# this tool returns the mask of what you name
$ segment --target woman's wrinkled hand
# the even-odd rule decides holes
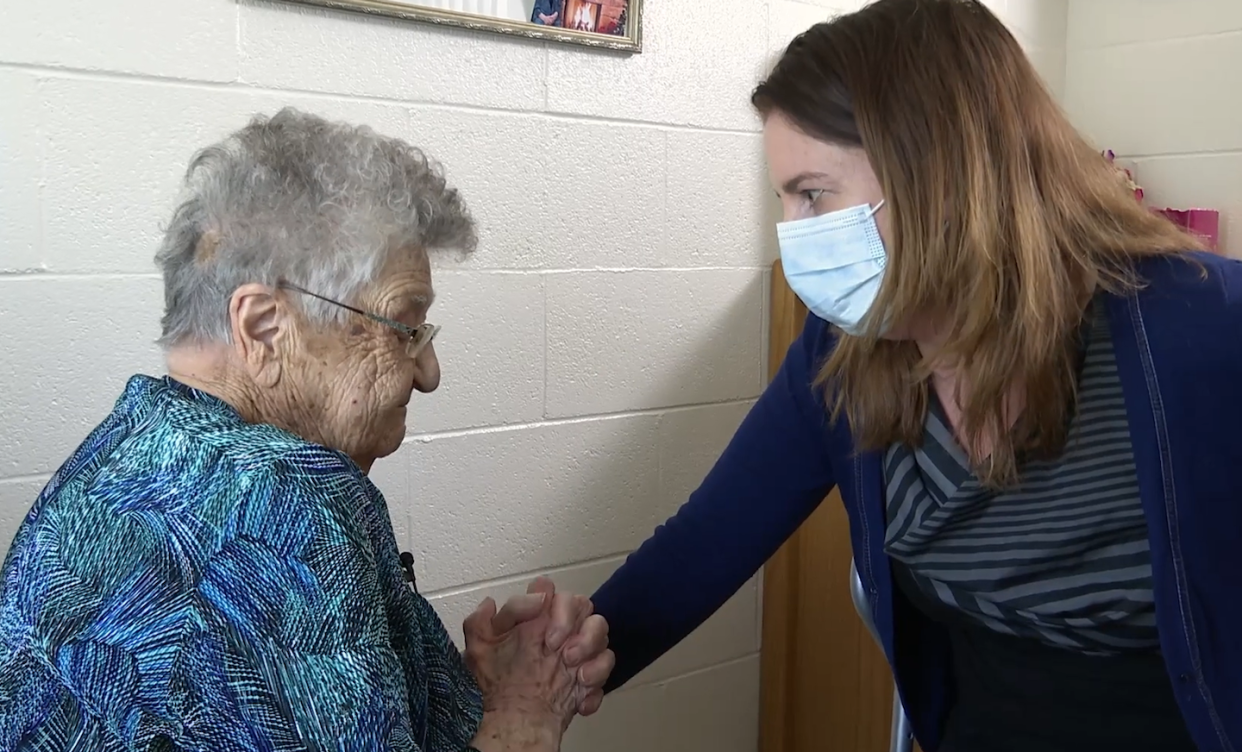
[[[498,611],[494,601],[489,597],[465,620],[464,629],[466,647],[464,657],[481,690],[484,713],[523,717],[528,722],[553,724],[563,730],[576,712],[580,693],[574,670],[565,665],[558,653],[547,647],[545,637],[551,618],[554,597],[539,591],[512,598]]]
[[[556,592],[552,581],[541,577],[529,585],[526,595],[511,597],[499,611],[490,597],[465,621],[466,659],[484,695],[485,712],[520,712],[555,718],[562,728],[567,727],[574,714],[588,715],[597,711],[602,703],[604,685],[616,661],[608,646],[608,624],[601,616],[593,614],[593,606],[587,597]]]
[[[615,665],[615,655],[608,648],[608,625],[604,617],[593,613],[593,603],[585,596],[557,592],[551,580],[540,576],[528,588],[528,594],[543,593],[552,598],[551,615],[547,628],[545,638],[548,649],[559,652],[563,661],[568,668],[575,670],[578,683],[578,713],[584,717],[598,711],[603,699],[603,688]]]

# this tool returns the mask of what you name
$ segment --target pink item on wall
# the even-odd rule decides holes
[[[1219,242],[1219,211],[1210,209],[1198,208],[1189,209],[1151,208],[1152,211],[1159,214],[1201,240],[1208,249],[1214,253],[1221,253]],[[1109,148],[1101,153],[1105,160],[1117,171],[1119,179],[1126,188],[1134,193],[1136,200],[1141,204],[1144,200],[1144,191],[1135,181],[1133,171],[1117,162],[1115,152]]]
[[[1199,208],[1182,210],[1169,208],[1153,210],[1197,237],[1214,253],[1219,253],[1219,211]]]
[[[1102,152],[1102,156],[1118,171],[1119,177],[1127,187],[1134,195],[1136,200],[1142,204],[1144,197],[1144,192],[1141,186],[1136,183],[1132,170],[1116,163],[1116,156],[1113,150],[1109,149]]]

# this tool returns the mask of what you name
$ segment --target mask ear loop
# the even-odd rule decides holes
[[[867,215],[868,219],[872,218],[884,205],[886,203],[886,199],[881,199],[878,203],[871,208]]]

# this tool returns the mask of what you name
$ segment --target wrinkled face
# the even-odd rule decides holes
[[[415,359],[406,355],[406,338],[396,330],[353,313],[346,313],[343,325],[331,327],[296,326],[290,336],[299,339],[292,348],[282,348],[285,361],[281,369],[288,379],[284,387],[295,395],[290,407],[298,413],[294,423],[304,428],[299,433],[348,454],[365,469],[376,459],[397,451],[405,435],[408,403],[414,390],[428,393],[438,388],[440,372],[433,344],[426,345]],[[424,323],[433,298],[430,268],[425,252],[396,253],[377,281],[358,301],[341,301],[413,328]]]

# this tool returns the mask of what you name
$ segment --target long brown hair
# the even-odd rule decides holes
[[[928,377],[935,365],[952,364],[958,369],[963,443],[976,448],[992,437],[991,456],[974,468],[982,481],[995,487],[1016,481],[1020,456],[1051,457],[1062,451],[1076,398],[1077,333],[1094,290],[1124,291],[1140,284],[1132,268],[1135,258],[1197,250],[1197,242],[1174,225],[1140,207],[1107,161],[1073,128],[1008,30],[984,5],[973,0],[879,0],[861,10],[815,26],[793,40],[767,79],[755,89],[751,101],[763,117],[778,111],[807,134],[828,142],[865,149],[893,217],[886,275],[861,337],[843,335],[819,374],[835,419],[845,413],[860,450],[882,449],[895,442],[919,445],[929,399]],[[930,316],[943,325],[948,338],[934,363],[923,357],[913,342],[880,339],[880,321],[907,322]],[[1023,389],[1024,408],[1011,429],[1006,430],[1005,406],[1014,388]]]

